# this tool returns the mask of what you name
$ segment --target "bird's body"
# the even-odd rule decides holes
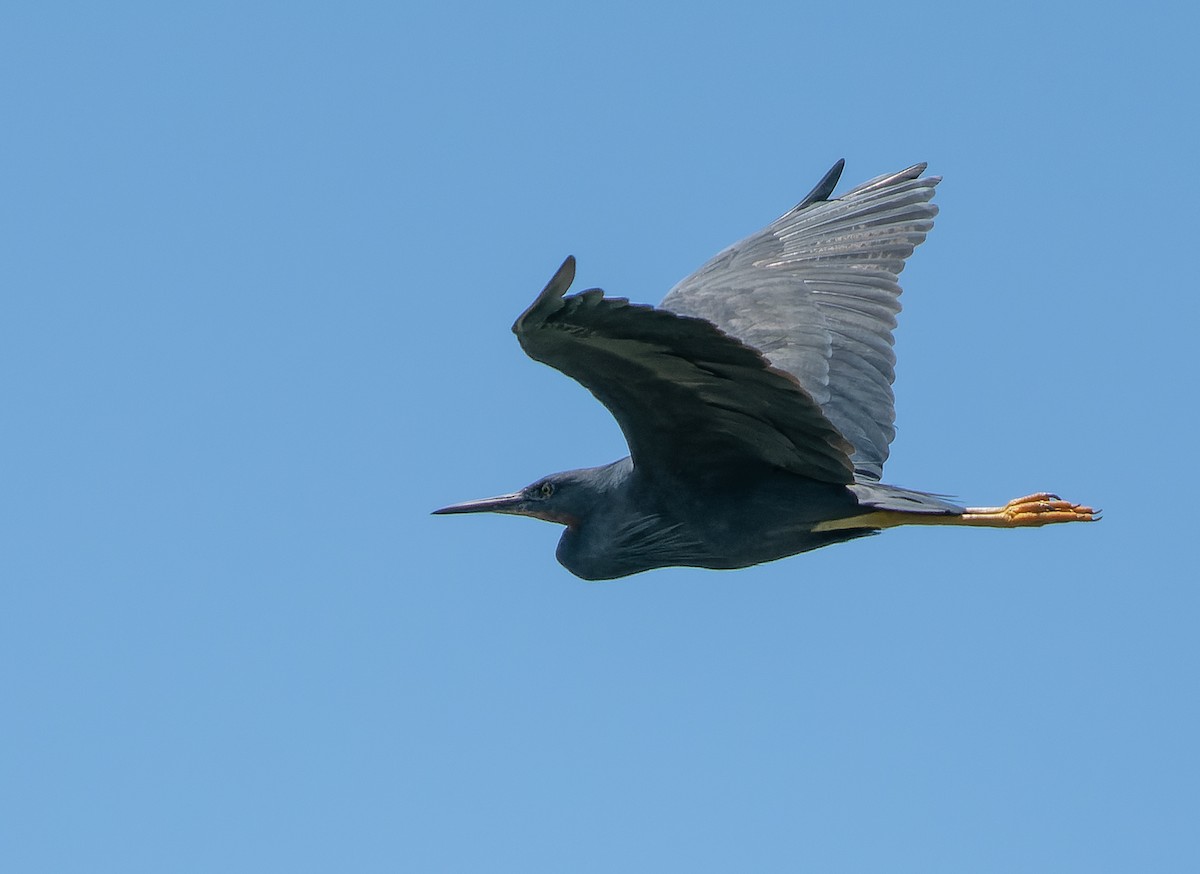
[[[580,381],[614,414],[629,444],[630,456],[606,466],[551,475],[514,494],[447,507],[437,513],[493,511],[532,516],[566,525],[556,556],[567,569],[585,579],[608,579],[675,564],[726,570],[758,564],[907,523],[1018,527],[1094,519],[1092,510],[1041,492],[997,508],[966,509],[935,495],[889,486],[879,481],[894,433],[892,330],[900,308],[897,278],[907,258],[932,226],[935,177],[921,177],[924,164],[865,183],[841,198],[829,200],[842,168],[840,161],[802,202],[771,225],[721,253],[670,291],[660,308],[632,304],[594,289],[565,297],[575,271],[570,257],[513,327],[526,353]]]
[[[555,490],[563,507],[580,506],[576,524],[568,524],[556,552],[559,561],[573,573],[588,580],[614,578],[654,568],[680,565],[719,569],[740,568],[777,559],[874,532],[866,529],[814,533],[813,526],[835,513],[842,519],[863,511],[846,487],[816,482],[793,474],[751,470],[729,480],[660,482],[643,476],[628,457],[605,467],[556,475]]]

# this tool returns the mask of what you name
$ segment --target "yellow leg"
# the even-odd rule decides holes
[[[1014,499],[1003,507],[995,508],[967,508],[958,524],[992,527],[1038,527],[1049,524],[1079,521],[1096,521],[1099,517],[1098,512],[1089,507],[1072,503],[1061,499],[1056,495],[1045,493],[1038,493],[1024,497]]]
[[[1037,493],[1009,501],[1004,507],[968,508],[961,515],[937,515],[901,511],[879,510],[852,517],[819,523],[812,529],[817,532],[861,528],[886,528],[904,525],[950,525],[1003,528],[1036,527],[1051,524],[1080,521],[1089,522],[1098,520],[1101,514],[1090,507],[1071,503],[1049,493]]]

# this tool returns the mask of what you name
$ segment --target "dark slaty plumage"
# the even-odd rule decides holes
[[[760,563],[903,524],[955,524],[1006,527],[1092,520],[1092,510],[1040,493],[999,508],[965,509],[940,497],[879,483],[894,433],[893,337],[901,290],[897,280],[906,259],[926,237],[938,209],[930,202],[939,178],[922,176],[924,163],[865,183],[839,198],[830,199],[843,167],[840,160],[800,204],[764,229],[725,250],[672,289],[658,309],[590,290],[567,296],[576,265],[569,257],[513,328],[525,352],[582,383],[612,412],[627,441],[631,456],[604,467],[553,474],[511,495],[453,505],[436,513],[501,512],[532,516],[566,525],[556,556],[573,573],[589,579],[613,578],[668,564],[730,569]]]
[[[613,414],[626,437],[635,466],[644,471],[699,477],[724,465],[764,465],[825,482],[846,484],[854,481],[849,456],[853,450],[794,377],[770,366],[760,353],[718,330],[711,322],[631,303],[621,298],[607,298],[596,288],[563,299],[576,271],[574,259],[569,256],[535,302],[514,324],[513,330],[528,355],[567,374],[589,389]]]

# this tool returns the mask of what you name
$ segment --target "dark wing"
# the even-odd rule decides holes
[[[900,309],[898,276],[906,260],[932,227],[937,208],[930,202],[939,177],[921,177],[925,163],[867,182],[835,200],[828,200],[844,166],[840,160],[804,201],[768,227],[725,250],[671,290],[660,306],[675,313],[708,319],[729,334],[762,352],[774,366],[793,374],[854,448],[852,459],[859,479],[878,480],[895,434],[893,332]]]
[[[849,456],[852,449],[792,376],[770,366],[759,353],[725,334],[708,322],[605,296],[598,288],[563,297],[574,277],[575,261],[570,256],[531,306],[512,327],[527,355],[559,370],[583,384],[612,412],[627,440],[634,464],[650,476],[659,470],[692,477],[743,466],[769,465],[825,482],[850,483],[854,478]]]

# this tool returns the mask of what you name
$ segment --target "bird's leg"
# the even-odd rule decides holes
[[[905,525],[952,525],[1003,528],[1038,527],[1050,524],[1081,521],[1086,522],[1099,520],[1101,514],[1089,507],[1072,503],[1050,493],[1037,493],[1010,501],[1003,507],[968,508],[961,514],[936,514],[889,510],[878,510],[855,516],[818,523],[812,530],[817,532],[861,528],[887,528]]]
[[[1038,527],[1049,524],[1079,521],[1095,521],[1100,515],[1090,507],[1076,504],[1063,500],[1059,496],[1047,493],[1037,493],[1012,500],[1003,507],[987,508],[967,508],[956,524],[990,527]]]

